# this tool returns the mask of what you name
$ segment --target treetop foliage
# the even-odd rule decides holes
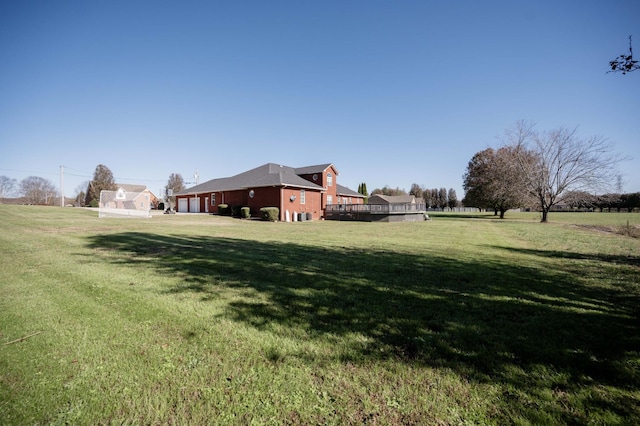
[[[586,139],[577,137],[577,129],[570,129],[563,127],[543,132],[534,131],[535,124],[521,120],[513,127],[505,131],[504,146],[497,150],[490,148],[476,154],[469,163],[464,179],[466,203],[479,203],[478,207],[492,206],[497,211],[506,208],[519,207],[533,199],[542,213],[542,222],[546,222],[548,214],[552,207],[560,202],[567,193],[605,193],[617,179],[616,165],[624,159],[613,152],[612,146],[602,136],[592,136]]]
[[[506,211],[510,209],[523,206],[529,197],[524,178],[517,165],[517,148],[510,146],[504,146],[498,149],[488,148],[475,154],[468,163],[467,170],[463,177],[463,187],[465,191],[464,201],[466,205],[473,205],[481,208],[492,209],[503,218]]]
[[[448,189],[444,188],[427,188],[423,185],[413,183],[408,194],[404,189],[397,188],[393,189],[388,186],[381,188],[374,189],[371,195],[385,195],[389,196],[406,195],[413,195],[415,198],[424,200],[426,207],[436,209],[449,207],[450,208],[458,206],[459,202],[457,198],[456,191],[452,188]]]
[[[99,164],[94,171],[93,179],[89,182],[85,202],[86,205],[96,206],[100,198],[100,192],[103,190],[116,190],[116,183],[113,174],[109,168],[103,164]]]
[[[362,182],[358,187],[358,188],[357,192],[365,196],[366,197],[369,195],[367,190],[367,186],[365,182]]]
[[[386,185],[382,188],[377,188],[372,191],[371,195],[384,195],[389,196],[408,195],[406,191],[397,187],[395,189],[390,187]]]
[[[184,190],[186,188],[184,180],[180,173],[173,173],[169,176],[167,185],[165,187],[165,191],[166,195],[170,189],[174,193]]]

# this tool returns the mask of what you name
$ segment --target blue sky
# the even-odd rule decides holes
[[[0,4],[0,174],[19,180],[31,175],[45,177],[60,186],[60,166],[65,165],[64,193],[73,197],[79,184],[90,179],[98,163],[109,167],[119,183],[143,183],[157,193],[172,173],[179,173],[189,182],[197,169],[201,181],[233,175],[269,162],[296,167],[333,162],[339,171],[338,182],[355,190],[364,181],[369,190],[387,185],[408,190],[413,182],[432,188],[454,188],[462,199],[462,177],[473,154],[489,146],[499,146],[496,137],[521,118],[535,122],[538,130],[577,126],[580,137],[602,135],[615,145],[615,150],[633,159],[622,164],[625,192],[640,192],[640,71],[626,75],[606,73],[609,61],[628,50],[628,36],[633,33],[637,55],[640,60],[640,1],[625,1],[376,1],[4,1]]]

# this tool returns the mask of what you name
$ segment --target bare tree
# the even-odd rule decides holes
[[[417,183],[413,183],[410,188],[409,195],[413,195],[417,198],[423,198],[423,187]]]
[[[165,187],[165,198],[169,203],[169,207],[171,210],[173,202],[175,204],[175,198],[174,194],[186,188],[183,177],[178,173],[172,173],[169,177],[167,185]]]
[[[0,176],[0,203],[9,195],[13,192],[15,188],[17,183],[15,179],[10,178],[6,176]]]
[[[22,180],[19,186],[19,190],[22,195],[29,204],[49,205],[52,200],[56,197],[57,191],[54,185],[48,180],[41,177],[31,176]]]
[[[447,195],[448,201],[448,207],[453,209],[453,208],[457,207],[458,203],[457,196],[455,189],[451,188],[450,188]]]
[[[431,195],[429,203],[430,204],[432,208],[436,209],[441,206],[440,205],[440,199],[438,196],[438,188],[431,188]]]
[[[422,191],[423,189],[422,195],[425,205],[426,208],[430,208],[432,207],[431,202],[431,190],[425,186],[422,186]]]
[[[438,189],[437,193],[438,207],[442,209],[443,209],[448,206],[447,192],[446,188],[443,187]]]
[[[519,122],[510,134],[514,138],[513,142],[519,171],[523,175],[528,189],[535,198],[538,206],[542,213],[542,222],[547,222],[550,209],[560,201],[564,193],[573,192],[606,193],[618,180],[617,165],[625,159],[614,153],[612,145],[602,136],[593,136],[586,139],[577,138],[576,129],[571,130],[563,127],[542,133],[534,132],[531,126],[522,126],[523,122]]]
[[[76,195],[74,199],[74,203],[76,207],[84,207],[86,198],[86,193],[85,191],[89,188],[90,182],[88,181],[84,181],[75,188],[75,193]]]

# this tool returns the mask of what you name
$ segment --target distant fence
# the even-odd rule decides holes
[[[394,203],[390,204],[338,204],[328,205],[325,210],[325,219],[330,220],[353,221],[365,221],[370,222],[374,221],[393,222],[410,222],[421,221],[427,219],[427,212],[479,212],[478,208],[445,208],[443,209],[427,208],[425,204],[399,203]]]
[[[400,203],[394,203],[392,204],[334,204],[326,206],[326,213],[364,213],[383,214],[406,213],[433,212],[479,212],[480,208],[472,207],[436,208],[429,208],[424,204]]]
[[[430,208],[426,209],[426,211],[431,212],[461,212],[476,213],[481,211],[479,208],[475,207],[458,207],[450,208],[446,207],[448,208]]]

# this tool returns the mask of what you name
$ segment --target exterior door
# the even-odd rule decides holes
[[[178,201],[178,212],[188,212],[188,200],[185,198],[179,198]]]

